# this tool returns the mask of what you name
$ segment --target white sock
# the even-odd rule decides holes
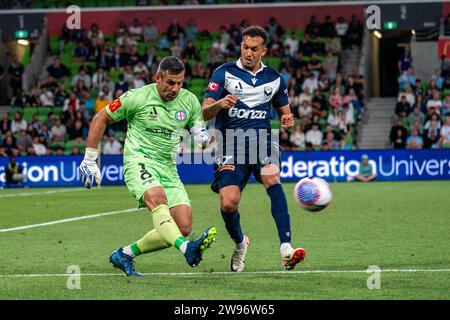
[[[282,243],[280,246],[280,252],[282,257],[290,257],[294,250],[291,245],[290,243]]]
[[[179,249],[183,254],[185,254],[187,246],[187,245],[189,241],[186,241],[182,243]]]
[[[241,242],[236,244],[236,248],[239,249],[245,249],[247,245],[245,238],[245,236]]]
[[[128,255],[134,258],[135,256],[131,250],[131,245],[129,245],[127,246],[122,248],[124,253],[127,255]]]

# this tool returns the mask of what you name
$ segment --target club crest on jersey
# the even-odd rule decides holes
[[[182,110],[179,110],[175,112],[175,119],[179,122],[184,122],[186,120],[187,116],[186,112]]]
[[[264,94],[266,98],[269,98],[272,94],[272,87],[267,86],[265,87],[264,88]]]
[[[208,89],[206,90],[211,91],[215,92],[218,91],[219,87],[219,84],[216,82],[210,82],[208,86]]]

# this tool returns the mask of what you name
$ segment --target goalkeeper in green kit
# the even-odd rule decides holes
[[[99,185],[101,181],[101,174],[97,165],[98,153],[96,149],[99,144],[107,126],[116,121],[125,119],[129,122],[124,152],[124,178],[129,191],[136,200],[139,208],[147,207],[151,212],[154,228],[141,239],[112,253],[109,261],[128,276],[143,276],[135,271],[134,258],[141,254],[152,252],[173,246],[181,251],[190,266],[195,267],[201,262],[204,251],[215,241],[216,230],[213,226],[204,231],[198,240],[189,241],[185,238],[190,234],[192,227],[192,215],[189,198],[179,177],[176,165],[176,156],[184,127],[189,126],[193,140],[203,146],[207,144],[208,136],[203,119],[200,103],[195,95],[182,88],[184,77],[184,66],[180,59],[172,56],[162,59],[155,76],[156,84],[150,84],[138,89],[133,89],[126,92],[98,113],[93,120],[89,132],[85,156],[79,168],[81,178],[85,188],[91,188],[95,181]]]

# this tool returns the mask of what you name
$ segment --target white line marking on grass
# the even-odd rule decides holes
[[[58,224],[76,221],[90,219],[100,217],[113,215],[137,211],[142,209],[130,208],[132,209],[128,209],[117,211],[107,212],[89,215],[81,216],[53,221],[37,224],[23,226],[11,228],[4,229],[0,229],[0,232],[9,232],[28,229],[41,227],[45,226]]]
[[[86,191],[86,189],[80,188],[72,188],[70,189],[48,190],[47,191],[35,192],[16,193],[0,195],[0,198],[13,198],[15,197],[26,196],[41,195],[58,193],[73,192]]]
[[[155,273],[142,273],[146,276],[189,276],[222,275],[251,275],[282,274],[286,275],[299,274],[308,274],[331,273],[367,273],[367,270],[301,270],[296,271],[260,271],[236,273],[237,272],[195,272]],[[435,272],[437,273],[450,272],[450,269],[385,269],[380,272],[389,273],[422,273]],[[67,277],[71,274],[19,274],[1,275],[0,273],[0,278],[6,278],[49,277]],[[81,273],[80,276],[96,276],[100,277],[113,276],[125,276],[121,273]]]

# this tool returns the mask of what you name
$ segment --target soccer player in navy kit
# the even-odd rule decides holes
[[[220,194],[221,213],[228,233],[236,245],[231,258],[231,271],[243,272],[249,239],[242,231],[238,206],[242,192],[251,175],[259,182],[263,184],[271,201],[271,211],[276,224],[280,241],[280,251],[282,258],[282,263],[287,270],[293,269],[296,264],[304,260],[306,253],[303,248],[294,249],[291,245],[291,236],[290,219],[286,197],[280,181],[280,171],[278,145],[271,140],[270,110],[273,105],[280,115],[282,129],[291,128],[295,122],[290,109],[286,84],[277,71],[263,64],[260,59],[266,54],[268,37],[264,29],[257,26],[250,26],[242,32],[241,57],[237,62],[226,62],[213,72],[204,99],[202,108],[204,120],[215,119],[215,129],[221,132],[223,141],[220,147],[220,158],[216,165],[215,180],[211,189]],[[234,137],[227,140],[227,134],[231,131],[259,133],[246,138],[244,143],[236,143]],[[257,146],[258,153],[263,147],[269,156],[252,163],[249,158],[256,153],[249,150],[250,145]],[[227,148],[234,144],[232,151]]]

